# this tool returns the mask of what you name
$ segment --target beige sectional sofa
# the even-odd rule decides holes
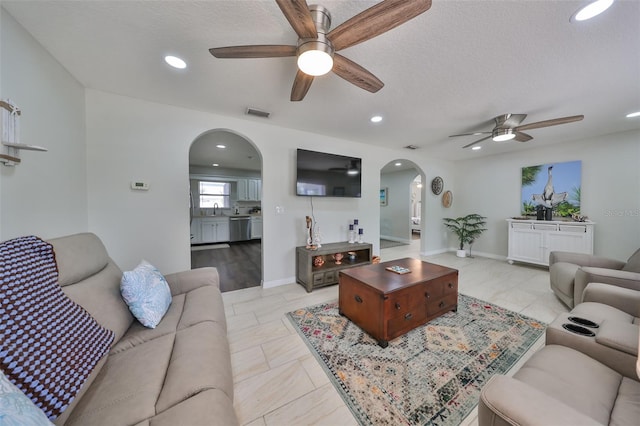
[[[147,425],[151,426],[198,425],[234,425],[238,423],[233,406],[233,382],[224,310],[216,268],[205,268],[182,272],[166,276],[172,295],[172,302],[166,314],[155,329],[144,328],[132,315],[120,294],[121,270],[110,258],[103,244],[95,234],[85,233],[49,240],[54,248],[59,274],[59,282],[66,294],[85,309],[102,325],[116,333],[109,354],[102,358],[72,403],[55,421],[55,425]]]

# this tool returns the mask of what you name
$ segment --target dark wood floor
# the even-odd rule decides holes
[[[220,278],[220,287],[222,292],[230,291],[257,286],[261,285],[262,272],[261,267],[261,240],[252,240],[244,242],[229,243],[229,247],[195,251],[191,251],[191,265],[192,269],[203,267],[212,266],[217,268]]]

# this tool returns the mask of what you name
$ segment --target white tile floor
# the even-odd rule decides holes
[[[285,316],[287,312],[303,307],[337,299],[337,286],[326,287],[307,293],[302,286],[294,283],[272,289],[252,288],[223,293],[227,318],[235,388],[235,408],[241,424],[255,426],[318,425],[357,425],[356,421],[320,366]],[[559,313],[569,311],[554,295],[549,288],[549,274],[547,269],[503,262],[480,257],[470,258],[457,258],[452,252],[423,258],[419,256],[419,240],[415,240],[409,245],[381,250],[382,261],[386,261],[406,257],[413,257],[459,269],[459,292],[508,308],[548,323]],[[464,425],[477,425],[477,416],[475,411],[465,420]],[[530,352],[542,346],[542,338]]]

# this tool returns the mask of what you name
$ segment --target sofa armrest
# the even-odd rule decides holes
[[[586,266],[620,270],[626,263],[626,262],[608,258],[582,253],[578,253],[558,251],[552,251],[549,256],[549,265],[559,262],[563,262],[575,264],[582,266]]]
[[[189,292],[197,288],[208,285],[212,285],[219,288],[219,277],[217,269],[214,267],[204,267],[166,275],[165,277],[170,287],[172,296]]]
[[[482,388],[478,409],[479,426],[522,425],[596,425],[600,423],[556,399],[547,395],[525,383],[511,377],[495,375]]]
[[[614,307],[631,315],[636,317],[640,317],[640,291],[603,283],[596,283],[592,282],[587,285],[583,293],[582,302],[595,302]]]
[[[581,303],[584,290],[588,284],[593,282],[598,283],[603,283],[630,289],[640,291],[640,273],[616,270],[594,267],[583,267],[578,269],[575,275],[574,286],[574,304]]]
[[[595,341],[600,344],[629,354],[635,357],[638,357],[639,335],[639,328],[637,324],[625,323],[614,321],[605,321],[601,325],[595,337]]]

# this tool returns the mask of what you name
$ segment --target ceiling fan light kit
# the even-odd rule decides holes
[[[492,135],[492,140],[496,142],[500,142],[507,141],[514,139],[516,136],[513,132],[513,130],[509,128],[498,128],[493,130]]]
[[[333,60],[334,50],[329,40],[325,36],[323,41],[319,36],[318,40],[313,40],[303,41],[298,48],[298,55],[297,64],[299,69],[306,74],[313,76],[319,76],[327,74],[333,67]]]

